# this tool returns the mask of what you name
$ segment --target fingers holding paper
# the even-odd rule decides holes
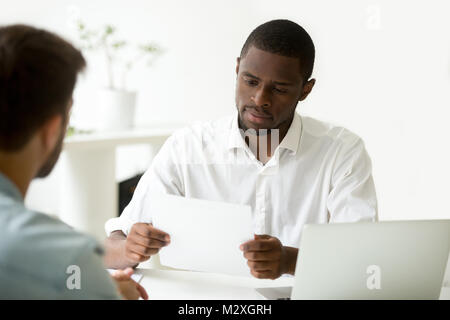
[[[277,238],[266,235],[255,235],[255,239],[246,242],[241,245],[240,248],[243,252],[244,257],[248,260],[247,263],[250,268],[252,275],[257,278],[264,279],[275,279],[281,276],[284,272],[285,267],[284,248],[281,243]]]
[[[157,254],[161,248],[167,246],[170,242],[170,236],[164,231],[154,228],[152,224],[142,223],[135,223],[132,227],[126,240],[125,251],[126,258],[130,261],[135,264],[148,260],[153,255]]]

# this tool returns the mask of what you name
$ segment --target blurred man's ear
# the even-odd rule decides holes
[[[41,140],[42,146],[46,153],[50,153],[54,149],[60,138],[62,133],[61,131],[65,129],[63,125],[63,116],[59,114],[54,116],[47,120],[40,130]]]
[[[309,95],[313,88],[315,84],[316,80],[314,79],[309,79],[311,80],[307,81],[303,87],[302,93],[299,99],[299,101],[303,101]]]

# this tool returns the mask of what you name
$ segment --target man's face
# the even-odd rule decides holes
[[[264,51],[252,46],[247,53],[242,59],[238,59],[236,70],[237,74],[236,95],[236,104],[239,115],[239,121],[241,128],[245,130],[250,129],[260,130],[261,129],[280,129],[284,126],[289,126],[295,111],[298,101],[305,98],[303,89],[304,85],[303,77],[300,71],[300,62],[298,58],[287,57]]]

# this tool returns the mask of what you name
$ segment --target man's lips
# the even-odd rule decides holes
[[[254,111],[255,110],[250,110],[246,109],[246,116],[247,120],[253,123],[256,123],[261,124],[266,122],[272,119],[272,116],[266,114],[262,114]]]
[[[271,119],[272,117],[273,116],[265,114],[257,112],[256,112],[253,110],[246,109],[246,111],[254,117],[257,118],[267,119]]]

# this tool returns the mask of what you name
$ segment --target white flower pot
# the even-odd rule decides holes
[[[103,89],[98,92],[97,112],[98,117],[96,129],[99,131],[118,131],[132,128],[134,124],[134,120],[136,96],[136,92],[131,92],[122,90],[108,89]]]

